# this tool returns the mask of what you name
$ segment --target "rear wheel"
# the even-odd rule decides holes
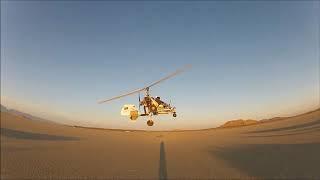
[[[153,126],[154,122],[152,120],[148,120],[147,123],[148,126]]]
[[[175,113],[173,113],[173,117],[177,117],[177,114]]]

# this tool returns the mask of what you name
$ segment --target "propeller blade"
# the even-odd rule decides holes
[[[140,101],[141,103],[140,96],[140,91],[139,93],[139,113],[140,111],[141,104]]]

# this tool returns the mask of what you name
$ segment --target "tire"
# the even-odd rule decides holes
[[[177,117],[177,114],[175,113],[173,113],[173,117]]]
[[[152,120],[148,120],[147,123],[148,126],[153,126],[154,122]]]

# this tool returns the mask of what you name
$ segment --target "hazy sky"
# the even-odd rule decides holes
[[[97,1],[93,2],[79,1],[75,2],[61,1],[30,2],[17,1],[9,2],[1,1],[1,103],[9,107],[60,122],[109,128],[150,129],[178,129],[205,128],[217,126],[230,119],[247,118],[258,119],[296,114],[319,107],[319,17],[320,7],[318,1],[224,2],[216,1],[192,2],[146,1],[127,2]],[[155,117],[155,127],[147,127],[145,118],[139,118],[137,123],[130,123],[128,118],[120,116],[120,110],[123,104],[137,104],[138,96],[136,95],[105,104],[96,104],[98,100],[112,97],[146,85],[185,65],[192,64],[192,69],[151,89],[151,94],[172,102],[177,108],[178,117],[173,120],[171,116]]]

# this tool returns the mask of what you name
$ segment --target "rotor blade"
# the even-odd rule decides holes
[[[191,65],[186,65],[186,66],[180,69],[178,69],[178,70],[163,78],[153,83],[148,86],[147,86],[143,89],[149,88],[155,85],[168,79],[181,73],[191,68]]]
[[[117,99],[127,96],[140,92],[146,89],[144,88],[140,89],[138,89],[134,91],[128,93],[118,96],[105,100],[97,102],[100,104],[103,103]]]
[[[172,77],[185,71],[186,71],[186,70],[191,68],[191,65],[186,65],[186,66],[178,70],[163,78],[151,84],[150,85],[140,89],[138,89],[134,91],[118,96],[105,100],[97,102],[100,104],[103,103],[117,99],[127,96],[137,93],[142,91],[147,90],[148,93],[149,88],[155,85]]]

